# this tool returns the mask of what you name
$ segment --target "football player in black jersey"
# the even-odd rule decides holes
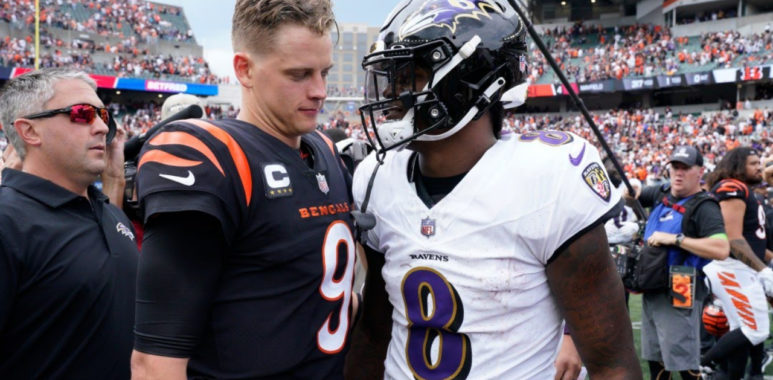
[[[329,32],[334,23],[330,0],[237,0],[233,20],[234,71],[241,85],[241,111],[236,119],[211,122],[195,119],[174,123],[150,138],[142,151],[138,167],[138,191],[145,213],[146,232],[138,278],[136,337],[132,363],[134,379],[235,378],[264,379],[342,379],[343,358],[347,350],[349,329],[353,319],[352,290],[355,245],[352,237],[350,184],[351,178],[331,142],[315,130],[317,116],[326,96],[326,76],[332,65],[332,44]]]
[[[739,147],[728,152],[719,163],[715,171],[709,176],[708,183],[719,202],[731,247],[731,258],[711,263],[704,269],[711,284],[712,292],[721,299],[729,319],[732,331],[724,335],[711,350],[706,353],[702,359],[703,366],[715,362],[721,363],[731,379],[743,378],[748,357],[752,355],[750,376],[761,376],[761,362],[764,355],[763,344],[769,333],[769,325],[767,305],[765,294],[773,294],[773,271],[764,264],[766,245],[765,213],[761,203],[753,194],[752,187],[762,182],[762,167],[759,153],[750,147]]]

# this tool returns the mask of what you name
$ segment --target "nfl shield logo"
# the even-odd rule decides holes
[[[434,220],[427,217],[421,221],[421,234],[429,238],[435,234],[435,222]]]
[[[325,176],[323,173],[319,173],[316,175],[317,183],[318,181],[318,186],[320,191],[327,195],[329,191],[329,189],[328,184]]]

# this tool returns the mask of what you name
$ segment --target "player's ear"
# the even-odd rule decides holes
[[[253,59],[249,53],[242,52],[238,52],[234,54],[233,61],[234,72],[237,79],[242,86],[249,88],[253,86],[252,78],[254,74],[253,63]]]
[[[32,146],[39,146],[41,143],[41,139],[40,134],[38,128],[31,123],[27,119],[21,118],[16,120],[15,120],[12,127],[16,129],[18,136],[24,141],[25,145]]]

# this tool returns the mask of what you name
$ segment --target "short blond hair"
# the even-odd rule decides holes
[[[232,41],[234,52],[249,52],[261,54],[272,51],[276,38],[276,30],[286,24],[303,26],[321,35],[329,33],[336,24],[330,0],[237,0],[232,21]]]

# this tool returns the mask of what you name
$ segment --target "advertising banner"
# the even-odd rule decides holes
[[[712,72],[708,71],[704,72],[696,72],[692,73],[684,74],[687,84],[691,86],[696,85],[701,85],[710,84],[714,83],[713,78]]]
[[[737,70],[737,81],[754,81],[761,80],[765,78],[771,78],[770,74],[771,68],[768,66],[748,66]]]
[[[605,80],[605,81],[582,83],[578,84],[578,86],[580,93],[606,93],[615,92],[617,89],[616,80]]]
[[[203,96],[213,96],[218,94],[218,86],[214,85],[191,83],[184,83],[148,80],[133,78],[119,78],[116,88],[126,90],[171,93],[185,93]]]
[[[646,78],[624,78],[623,81],[624,88],[626,91],[630,91],[647,90],[654,89],[656,85],[656,78],[652,77]]]
[[[546,84],[538,84],[534,85],[530,85],[528,89],[528,98],[546,97],[550,97],[555,96],[554,90],[552,85]]]
[[[657,76],[657,83],[659,88],[664,88],[677,87],[684,86],[685,82],[683,75],[679,74],[673,76],[661,75]]]
[[[727,83],[732,83],[736,82],[739,69],[737,68],[733,68],[729,69],[719,69],[713,71],[714,82],[718,84]]]
[[[10,67],[0,67],[0,79],[5,80],[9,79],[13,76],[11,76],[13,69]]]

